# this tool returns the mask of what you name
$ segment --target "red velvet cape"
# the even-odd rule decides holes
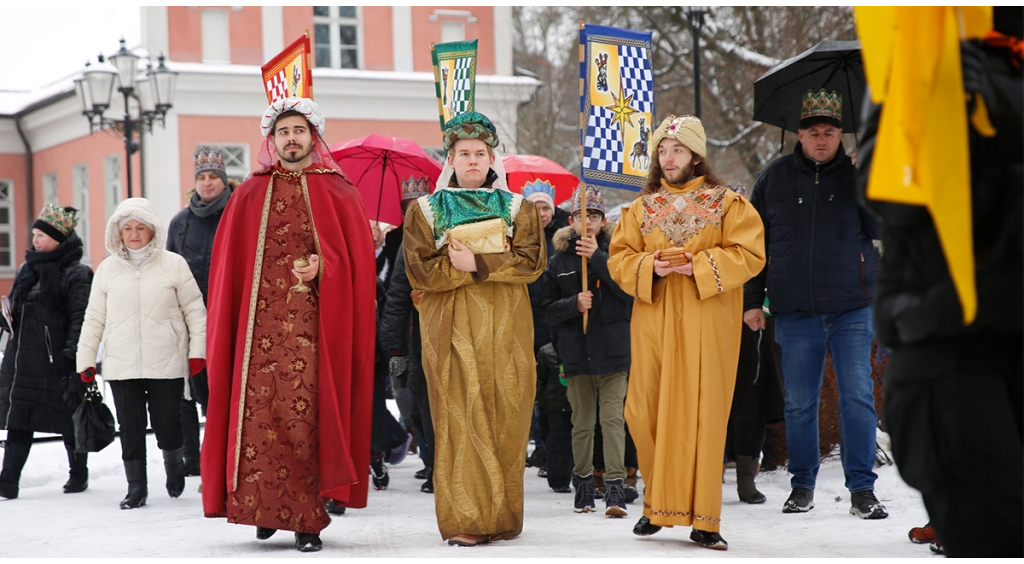
[[[315,280],[320,301],[318,359],[319,381],[319,447],[320,495],[341,501],[346,507],[365,507],[367,500],[375,344],[375,257],[371,232],[360,194],[343,176],[318,164],[305,169],[312,216],[320,246],[321,276]],[[207,334],[207,369],[210,393],[201,459],[203,509],[206,517],[226,517],[227,493],[233,490],[236,461],[242,369],[254,268],[263,206],[273,169],[255,174],[233,192],[224,211],[213,245],[209,283]]]

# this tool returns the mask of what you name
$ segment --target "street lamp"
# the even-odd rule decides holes
[[[110,57],[107,63],[101,54],[96,65],[87,64],[82,76],[73,82],[83,108],[83,113],[89,121],[91,134],[96,129],[110,128],[123,134],[125,146],[128,196],[133,198],[131,163],[131,156],[139,150],[140,142],[135,139],[135,132],[142,134],[153,129],[154,123],[158,122],[164,127],[166,113],[172,107],[177,73],[165,67],[163,54],[158,59],[157,69],[151,69],[151,63],[147,63],[147,72],[138,75],[139,56],[126,49],[125,40],[121,38],[119,51]],[[112,120],[105,117],[104,113],[110,105],[115,79],[124,98],[125,114],[123,120]],[[139,101],[139,116],[132,119],[129,100],[134,97]]]
[[[709,6],[690,6],[687,10],[688,21],[693,39],[695,99],[695,117],[701,117],[700,63],[700,45],[699,41],[700,35],[704,22],[704,15],[709,12]]]

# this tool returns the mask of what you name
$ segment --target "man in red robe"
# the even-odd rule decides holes
[[[361,197],[331,157],[323,140],[324,118],[311,99],[291,98],[272,103],[261,123],[265,141],[258,160],[264,167],[236,189],[226,208],[213,246],[209,286],[208,347],[209,404],[201,460],[204,516],[226,517],[230,522],[257,526],[256,538],[267,539],[279,529],[295,531],[296,547],[305,552],[322,549],[319,533],[331,521],[323,506],[329,498],[346,507],[365,507],[367,501],[375,328],[375,277],[374,246]]]

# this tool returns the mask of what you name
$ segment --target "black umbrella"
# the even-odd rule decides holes
[[[801,54],[776,65],[754,82],[754,112],[753,119],[794,132],[798,129],[803,95],[809,90],[816,93],[820,88],[829,92],[836,91],[842,98],[842,120],[844,132],[855,133],[858,127],[856,111],[861,107],[865,90],[865,79],[859,41],[823,41]]]

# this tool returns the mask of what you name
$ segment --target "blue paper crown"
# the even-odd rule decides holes
[[[531,182],[527,182],[522,189],[522,196],[526,198],[535,193],[540,192],[548,194],[554,201],[555,197],[555,190],[549,181],[537,179]]]

